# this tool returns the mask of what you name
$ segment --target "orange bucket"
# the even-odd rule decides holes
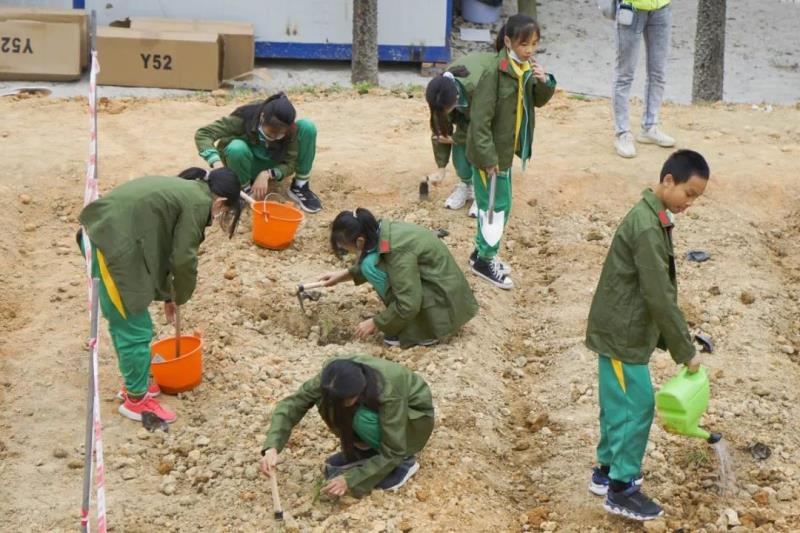
[[[287,248],[294,241],[298,227],[304,218],[304,213],[290,202],[283,203],[271,201],[260,201],[250,205],[253,212],[252,221],[252,231],[253,241],[259,246],[274,250],[281,250]]]
[[[200,337],[182,334],[180,344],[181,354],[176,354],[176,346],[175,337],[170,337],[156,342],[151,345],[151,372],[162,391],[169,394],[175,394],[193,389],[202,382],[202,341]],[[158,356],[165,361],[159,362],[153,360]]]

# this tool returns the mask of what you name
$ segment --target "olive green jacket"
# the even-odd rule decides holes
[[[457,108],[450,112],[449,118],[454,127],[454,132],[452,136],[455,145],[466,145],[470,116],[470,107],[475,88],[481,77],[483,69],[487,64],[491,64],[491,59],[497,54],[481,52],[467,55],[452,63],[448,70],[452,71],[455,67],[464,66],[470,73],[464,77],[454,76],[459,95]],[[447,166],[451,155],[452,145],[445,143],[440,143],[432,138],[432,145],[435,159],[438,167],[443,168]]]
[[[415,442],[413,433],[409,433],[407,428],[409,420],[415,420],[426,416],[433,418],[434,410],[431,392],[423,378],[399,364],[365,355],[349,355],[340,357],[367,365],[379,372],[383,378],[383,388],[380,395],[379,423],[381,428],[381,443],[379,454],[369,459],[361,466],[349,470],[344,474],[350,491],[358,497],[368,493],[407,457],[420,452],[428,440]],[[290,437],[292,430],[312,407],[320,408],[322,394],[319,374],[306,382],[293,394],[278,402],[272,414],[270,426],[262,450],[275,448],[278,452],[282,451]],[[323,364],[323,370],[333,359],[329,359]]]
[[[647,364],[655,348],[668,349],[676,363],[687,363],[695,354],[695,348],[684,317],[677,303],[677,286],[675,262],[671,236],[673,225],[662,203],[650,189],[643,191],[643,197],[624,218],[614,237],[602,271],[590,310],[586,338],[587,347],[596,352],[632,364]]]
[[[195,142],[199,155],[205,159],[209,165],[224,158],[223,156],[225,147],[236,138],[246,141],[252,148],[263,144],[258,135],[258,126],[260,122],[260,106],[264,101],[260,100],[239,108],[234,113],[250,108],[250,112],[244,112],[243,117],[233,114],[229,115],[197,130],[195,134]],[[299,143],[295,129],[291,128],[287,133],[286,139],[278,142],[286,143],[285,152],[278,162],[279,164],[273,169],[276,173],[276,180],[293,175],[296,171]]]
[[[204,230],[210,221],[212,200],[208,185],[202,181],[192,181],[174,177],[142,177],[123,184],[88,205],[82,210],[79,219],[91,241],[104,255],[110,274],[118,289],[126,311],[135,314],[144,312],[153,300],[170,300],[174,288],[176,305],[183,305],[189,300],[195,288],[198,262],[197,250],[204,237]]]
[[[446,245],[431,231],[415,224],[386,220],[381,221],[378,251],[380,258],[377,265],[388,274],[388,290],[384,300],[386,309],[374,317],[375,324],[387,336],[398,336],[402,347],[407,347],[426,340],[441,339],[455,332],[477,314],[478,306],[470,286]],[[355,283],[360,284],[367,281],[357,264],[349,269]]]
[[[516,122],[518,78],[512,67],[506,49],[488,58],[473,94],[470,120],[467,137],[467,158],[472,165],[481,168],[487,168],[497,165],[502,171],[511,167],[514,155],[524,153],[531,154],[535,121],[535,107],[544,106],[555,93],[556,79],[549,73],[547,83],[538,82],[530,72],[525,74],[524,89],[526,93],[524,111],[529,117],[527,131],[520,132],[520,150],[516,150],[514,145]]]

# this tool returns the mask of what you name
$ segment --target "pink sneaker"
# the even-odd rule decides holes
[[[159,386],[155,381],[151,381],[149,385],[147,390],[146,395],[153,398],[158,396],[161,394],[161,390]],[[120,390],[116,395],[116,398],[121,401],[125,401],[126,397],[126,392],[123,386]]]
[[[137,421],[141,421],[142,417],[142,413],[150,411],[163,420],[168,423],[174,422],[177,418],[176,414],[161,405],[157,400],[146,394],[144,397],[137,401],[127,398],[118,410],[121,415],[130,419]]]

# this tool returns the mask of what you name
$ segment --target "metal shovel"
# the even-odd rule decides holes
[[[317,291],[312,292],[308,292],[308,289],[312,289],[322,287],[326,284],[322,281],[299,284],[296,293],[302,312],[305,316],[304,300],[318,301],[321,297],[321,293]]]

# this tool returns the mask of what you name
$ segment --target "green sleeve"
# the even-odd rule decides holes
[[[198,258],[197,253],[204,236],[204,232],[210,213],[210,206],[204,202],[193,206],[184,206],[180,214],[176,225],[173,231],[173,246],[171,262],[172,284],[175,295],[175,304],[184,305],[190,298],[195,288],[197,275]]]
[[[299,151],[299,142],[296,131],[289,143],[285,159],[284,161],[275,167],[276,173],[276,179],[280,180],[288,176],[295,174],[296,170],[297,162]]]
[[[448,164],[450,158],[452,145],[445,143],[441,143],[432,138],[431,141],[435,160],[438,168],[445,168]]]
[[[374,317],[375,324],[385,335],[395,335],[404,329],[406,325],[418,315],[422,302],[422,284],[416,255],[408,252],[393,252],[393,257],[388,268],[389,283],[395,298],[386,309]]]
[[[355,496],[360,497],[367,494],[396,467],[401,464],[405,457],[407,449],[407,433],[408,411],[407,399],[395,398],[382,403],[380,410],[381,443],[379,454],[369,459],[361,466],[348,470],[344,475],[349,489]]]
[[[498,165],[498,158],[494,141],[492,126],[494,118],[497,98],[497,71],[489,68],[481,77],[476,86],[473,96],[467,142],[472,164],[482,169]]]
[[[235,137],[244,137],[246,133],[245,123],[241,118],[233,116],[227,116],[197,130],[195,134],[195,141],[199,155],[205,159],[210,165],[220,160],[220,156],[216,147],[216,143],[219,139]]]
[[[348,269],[348,270],[355,285],[360,285],[367,282],[366,277],[362,273],[360,267],[358,263],[356,263]]]
[[[533,86],[533,103],[535,107],[542,107],[551,99],[555,91],[556,85],[556,80],[554,76],[548,73],[547,76],[547,82],[543,83],[536,80],[536,82]]]
[[[696,353],[684,316],[677,304],[677,290],[670,277],[668,260],[669,254],[659,227],[645,229],[635,241],[634,261],[637,268],[640,286],[649,314],[656,324],[673,359],[680,364],[688,362]]]
[[[261,450],[275,448],[279,453],[283,450],[290,437],[293,427],[298,424],[309,410],[321,400],[320,374],[307,381],[293,394],[278,402],[272,413],[270,427]]]

